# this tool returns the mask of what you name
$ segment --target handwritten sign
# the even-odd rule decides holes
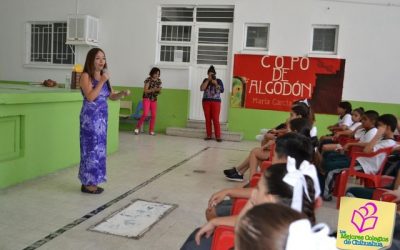
[[[301,57],[260,55],[252,55],[236,54],[234,60],[234,72],[231,101],[231,107],[241,107],[257,109],[264,109],[286,111],[290,110],[291,105],[293,101],[301,99],[312,99],[315,106],[330,100],[334,108],[331,110],[320,111],[320,113],[328,113],[335,112],[338,103],[340,102],[342,93],[344,72],[345,59]]]

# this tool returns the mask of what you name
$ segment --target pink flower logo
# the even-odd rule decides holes
[[[351,223],[355,226],[359,233],[361,233],[367,230],[370,230],[375,228],[378,218],[377,216],[373,216],[376,214],[377,210],[377,206],[372,202],[368,202],[357,210],[354,210],[352,216]]]

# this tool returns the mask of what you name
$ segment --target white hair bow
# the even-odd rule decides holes
[[[329,227],[325,224],[320,223],[312,227],[308,219],[302,219],[291,223],[288,232],[288,236],[285,250],[331,250],[336,249],[336,242],[335,238],[329,236]]]
[[[305,100],[300,100],[299,102],[306,104],[308,108],[310,106],[307,99],[303,99]]]
[[[294,209],[300,212],[302,212],[303,189],[310,202],[311,199],[308,193],[307,183],[305,179],[304,175],[307,175],[311,177],[314,183],[315,197],[317,197],[321,194],[317,175],[315,166],[307,161],[302,162],[299,169],[296,168],[296,160],[288,155],[287,162],[287,173],[282,180],[293,187],[293,194],[291,206]]]

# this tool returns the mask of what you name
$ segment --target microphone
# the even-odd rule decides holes
[[[110,73],[108,69],[106,68],[104,68],[101,70],[102,74],[108,74],[110,77]]]
[[[109,82],[110,77],[110,73],[108,69],[107,68],[103,68],[101,71],[102,74],[107,74],[109,78],[106,82],[108,90],[111,91],[110,80]]]

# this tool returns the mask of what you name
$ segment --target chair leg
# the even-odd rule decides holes
[[[339,180],[337,184],[338,185],[337,194],[337,200],[336,205],[338,210],[340,207],[340,198],[344,196],[345,196],[346,189],[347,185],[348,177],[348,170],[343,170],[340,174]]]

